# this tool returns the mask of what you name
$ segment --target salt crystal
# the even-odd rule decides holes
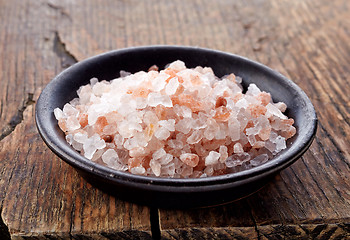
[[[159,149],[153,153],[152,157],[154,158],[152,159],[159,159],[165,156],[166,156],[166,151],[162,148]]]
[[[160,94],[161,93],[151,92],[148,96],[148,105],[152,107],[156,107],[158,105],[162,105],[166,107],[173,107],[172,101],[171,100],[169,96]]]
[[[169,138],[170,134],[169,130],[164,127],[161,127],[156,130],[154,135],[160,140],[167,140],[165,139]]]
[[[130,170],[131,173],[139,175],[143,175],[146,171],[144,167],[140,166],[132,168]]]
[[[260,90],[255,84],[250,84],[246,93],[247,95],[251,95],[255,96],[253,95],[257,95],[262,92]]]
[[[57,108],[55,108],[54,111],[54,115],[57,120],[59,120],[65,117],[65,115],[61,109]]]
[[[152,159],[150,162],[150,166],[153,172],[156,176],[160,176],[161,172],[161,164],[159,162],[155,161]]]
[[[250,164],[253,166],[258,166],[268,161],[268,155],[266,154],[263,154],[256,156],[254,159],[250,160]]]
[[[234,153],[243,153],[244,151],[242,146],[241,143],[237,142],[239,143],[235,143],[234,148]]]
[[[266,105],[267,111],[272,115],[274,115],[282,119],[287,119],[287,117],[282,113],[280,109],[279,109],[275,106],[272,104],[270,103]]]
[[[195,167],[197,166],[199,162],[199,158],[198,155],[190,153],[185,153],[180,155],[180,160],[186,164],[187,165],[191,167]]]
[[[65,116],[71,116],[78,117],[79,113],[79,110],[78,110],[71,105],[71,104],[68,103],[64,105],[63,109],[62,113],[63,112]]]
[[[166,94],[170,96],[171,95],[175,94],[179,86],[179,82],[177,77],[173,77],[175,78],[171,78],[169,82],[166,86],[165,91]]]
[[[235,166],[241,165],[246,162],[250,160],[250,156],[249,154],[244,152],[245,153],[234,154],[226,159],[225,163],[228,168],[237,167]]]
[[[171,163],[173,159],[173,155],[169,154],[167,154],[163,156],[159,159],[160,164],[162,165],[166,165],[170,163],[170,161]]]
[[[193,144],[197,143],[201,140],[203,135],[202,131],[198,130],[196,130],[188,137],[187,142],[189,144]]]
[[[180,120],[179,120],[176,125],[175,127],[177,131],[181,132],[185,134],[188,134],[190,132],[191,128],[191,123],[192,119],[185,118]]]
[[[170,119],[168,120],[162,120],[158,122],[160,126],[165,127],[167,130],[171,131],[175,131],[175,119]]]
[[[205,159],[205,166],[217,164],[215,163],[218,163],[218,161],[221,155],[220,153],[214,151],[210,151],[208,156]]]
[[[225,162],[225,161],[228,157],[228,148],[225,146],[220,146],[219,150],[220,156],[219,162],[221,163]]]

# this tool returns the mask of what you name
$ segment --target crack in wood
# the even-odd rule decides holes
[[[156,240],[161,239],[161,233],[159,217],[159,212],[158,208],[152,208],[151,206],[150,211],[150,219],[151,229],[152,239]]]
[[[29,106],[35,103],[35,102],[33,99],[33,93],[28,93],[27,96],[27,98],[23,101],[22,106],[18,109],[17,113],[13,115],[9,123],[1,130],[0,135],[0,141],[2,140],[9,135],[15,130],[16,126],[20,124],[23,120],[23,113],[26,109]]]
[[[11,239],[11,235],[10,235],[8,227],[7,227],[2,218],[2,206],[0,209],[0,239],[6,240],[10,240]]]
[[[58,31],[55,31],[54,34],[55,35],[54,38],[53,49],[54,53],[58,56],[61,61],[61,66],[62,68],[66,68],[78,62],[77,58],[70,52],[67,50],[66,45],[62,40],[60,36]]]
[[[71,17],[62,6],[59,6],[49,2],[48,4],[47,2],[47,6],[56,11],[58,11],[61,15],[65,17],[71,21],[72,21],[72,18]]]

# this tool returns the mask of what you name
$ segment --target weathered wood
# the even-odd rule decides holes
[[[350,207],[350,113],[350,46],[350,4],[348,0],[266,1],[257,0],[247,1],[211,0],[139,1],[64,1],[54,0],[24,1],[10,1],[0,0],[0,219],[0,239],[32,237],[38,239],[72,238],[83,239],[151,239],[151,230],[159,232],[164,239],[210,239],[214,238],[227,239],[271,239],[292,238],[344,239],[349,238]],[[247,198],[224,206],[187,210],[158,210],[152,218],[150,209],[116,199],[90,186],[69,166],[54,156],[41,140],[36,130],[34,120],[34,108],[36,99],[43,88],[58,72],[76,62],[105,51],[132,46],[153,44],[174,44],[207,47],[239,54],[261,62],[289,77],[303,89],[313,102],[319,117],[319,128],[314,142],[307,153],[293,165],[285,170],[259,192]],[[159,228],[157,219],[159,213]]]
[[[49,82],[52,77],[66,67],[76,62],[76,58],[68,53],[57,32],[58,22],[65,22],[64,18],[71,20],[64,9],[48,1],[0,1],[1,22],[0,26],[0,39],[1,43],[0,52],[1,103],[0,118],[1,139],[0,146],[0,223],[1,239],[6,239],[10,234],[13,239],[31,237],[39,239],[51,238],[68,239],[74,238],[85,239],[95,238],[104,239],[151,239],[150,215],[148,208],[122,201],[106,194],[92,187],[75,172],[75,170],[56,157],[47,147],[40,138],[35,127],[34,114],[34,104],[45,84]]]

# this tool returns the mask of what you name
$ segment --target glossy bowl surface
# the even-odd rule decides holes
[[[214,50],[194,47],[176,46],[144,46],[117,50],[105,53],[82,61],[68,68],[58,75],[45,87],[36,104],[36,123],[40,134],[47,145],[54,153],[77,170],[89,182],[99,188],[122,199],[146,205],[165,208],[185,208],[202,207],[223,204],[241,198],[258,190],[277,173],[297,160],[309,147],[314,137],[317,126],[317,117],[313,106],[306,94],[293,82],[277,72],[261,64],[240,56]],[[120,70],[128,71],[133,73],[142,70],[146,71],[149,67],[155,64],[162,69],[167,64],[176,60],[183,60],[187,67],[206,66],[211,67],[217,76],[221,77],[232,72],[243,78],[243,86],[247,87],[250,83],[254,83],[261,89],[271,93],[274,102],[282,101],[286,103],[288,107],[286,114],[294,119],[298,134],[288,141],[288,148],[271,160],[260,166],[240,172],[218,176],[196,179],[182,179],[160,178],[134,175],[126,172],[120,172],[93,162],[83,157],[66,142],[64,134],[59,128],[53,112],[56,107],[62,108],[64,104],[77,96],[76,91],[82,85],[88,84],[91,77],[96,77],[100,80],[109,80],[119,77]]]

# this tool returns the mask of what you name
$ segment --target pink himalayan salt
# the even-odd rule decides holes
[[[159,72],[157,66],[152,66],[148,72],[141,71],[134,74],[121,71],[120,78],[109,81],[99,81],[95,78],[91,79],[89,84],[81,87],[78,91],[79,97],[64,105],[63,109],[55,108],[54,113],[60,127],[66,134],[67,142],[87,158],[120,171],[128,171],[134,174],[162,177],[184,178],[193,177],[208,177],[251,168],[263,164],[286,147],[286,140],[295,134],[297,130],[293,126],[294,121],[283,114],[287,107],[284,103],[274,103],[270,94],[260,90],[255,84],[250,84],[245,94],[240,84],[242,79],[232,74],[223,77],[219,80],[214,74],[211,68],[203,67],[188,69],[182,61],[175,61]]]

